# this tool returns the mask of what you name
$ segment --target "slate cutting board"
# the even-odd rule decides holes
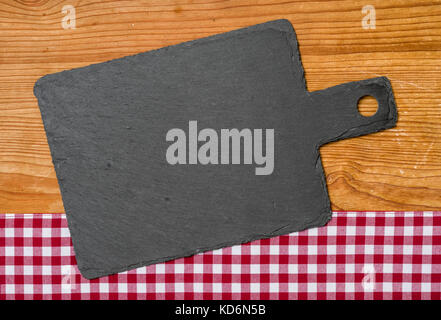
[[[63,200],[79,268],[83,276],[89,279],[198,253],[204,251],[325,225],[332,216],[318,147],[328,142],[370,133],[393,127],[397,119],[396,108],[389,80],[383,77],[348,83],[317,92],[307,92],[294,29],[287,20],[277,20],[235,31],[85,67],[44,76],[35,83],[34,92],[38,100]],[[369,118],[359,115],[356,101],[366,95],[372,95],[377,99],[379,106],[377,113]],[[230,145],[221,149],[222,130],[232,133],[233,128],[244,135],[239,147],[226,138]],[[218,159],[218,164],[205,164],[197,155],[209,139],[211,144],[207,156]],[[255,169],[264,167],[255,154],[259,147],[261,156],[268,152],[263,175]],[[206,133],[205,140],[193,142],[201,132]],[[173,133],[184,134],[185,143]],[[180,146],[179,151],[169,152],[175,146]]]

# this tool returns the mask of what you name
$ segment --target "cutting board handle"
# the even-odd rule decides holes
[[[310,110],[314,119],[318,119],[314,123],[318,145],[322,145],[329,142],[358,136],[376,132],[386,129],[394,127],[397,121],[397,111],[390,81],[385,77],[378,77],[364,80],[346,83],[322,90],[309,93],[313,100],[314,109]],[[374,115],[366,117],[360,114],[358,110],[358,101],[365,96],[372,96],[378,101],[378,110]]]

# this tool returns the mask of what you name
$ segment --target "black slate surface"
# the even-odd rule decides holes
[[[278,20],[231,32],[85,67],[44,76],[36,82],[34,92],[38,100],[63,200],[79,268],[83,276],[89,279],[218,248],[325,225],[332,216],[319,151],[321,145],[328,142],[370,133],[393,127],[398,119],[390,82],[383,77],[344,84],[317,92],[307,92],[295,34],[291,24],[285,20]],[[172,142],[166,140],[167,132],[174,128],[181,128],[189,138],[189,121],[197,121],[198,129],[211,128],[220,135],[222,129],[274,129],[274,169],[270,175],[256,175],[257,163],[247,164],[170,164],[165,157]],[[365,118],[358,113],[357,100],[365,95],[372,95],[379,101],[379,109],[375,115]],[[187,140],[187,159],[191,150]]]

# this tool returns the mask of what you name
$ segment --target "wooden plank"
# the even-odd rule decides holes
[[[0,4],[0,213],[63,212],[63,206],[36,100],[32,91],[34,83],[41,75],[104,61],[275,19],[286,18],[292,22],[297,32],[309,90],[318,90],[344,82],[384,75],[391,79],[399,111],[399,121],[396,128],[388,131],[330,144],[321,149],[332,204],[335,210],[441,210],[441,204],[441,111],[441,1],[410,0],[352,1],[277,1],[273,0],[259,1],[242,0],[226,1],[60,1],[2,0]],[[362,7],[368,4],[373,5],[376,11],[376,29],[362,28]],[[62,28],[63,5],[72,4],[76,11],[76,29]],[[361,109],[373,111],[375,105],[371,102]]]

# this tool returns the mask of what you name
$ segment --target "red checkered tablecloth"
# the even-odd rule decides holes
[[[83,278],[77,269],[66,219],[63,214],[0,215],[0,299],[440,299],[441,285],[441,212],[334,212],[333,218],[327,226],[205,253],[190,257],[150,266],[90,281]]]

